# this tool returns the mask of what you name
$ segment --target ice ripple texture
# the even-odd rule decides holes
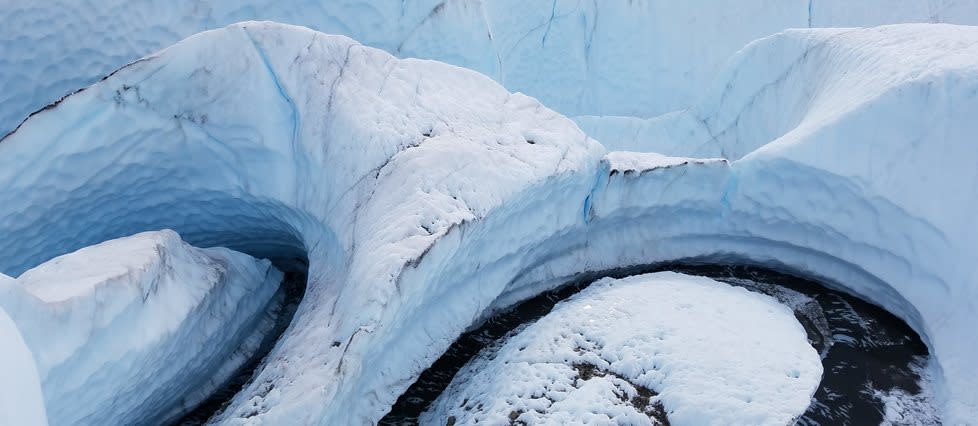
[[[250,348],[242,345],[254,334],[260,334],[264,309],[278,288],[283,275],[268,262],[222,248],[198,249],[185,244],[174,231],[146,232],[97,244],[53,259],[0,284],[0,305],[14,319],[34,357],[45,400],[47,417],[51,424],[139,424],[151,419],[165,424],[203,400],[250,356]]]
[[[57,0],[38,2],[8,0],[0,3],[0,124],[0,135],[12,130],[24,116],[130,62],[198,32],[246,20],[268,20],[304,26],[327,33],[345,35],[398,56],[434,59],[483,72],[511,90],[526,93],[565,115],[649,117],[688,107],[699,97],[701,88],[710,83],[730,56],[750,41],[788,28],[847,27],[920,22],[978,24],[978,0],[753,0],[693,3],[658,0],[623,2],[580,1],[466,0],[327,0],[323,1],[217,0],[128,1],[124,0]]]

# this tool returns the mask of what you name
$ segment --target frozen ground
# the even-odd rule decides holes
[[[789,28],[866,26],[915,22],[978,23],[978,2],[971,0],[762,0],[676,2],[671,0],[615,1],[431,0],[340,0],[284,2],[271,0],[176,0],[172,1],[80,0],[6,1],[0,11],[0,134],[6,133],[30,113],[130,62],[198,32],[245,20],[269,20],[305,26],[322,32],[345,35],[401,57],[430,58],[473,69],[494,78],[510,90],[528,93],[562,114],[649,117],[690,106],[715,77],[729,56],[751,41]]]
[[[459,424],[522,422],[528,424],[659,424],[688,425],[719,424],[787,424],[804,412],[821,378],[822,366],[818,353],[809,344],[804,330],[791,311],[775,299],[705,278],[667,272],[598,281],[558,306],[548,315],[509,338],[500,348],[486,351],[456,374],[454,381],[421,419],[423,424],[444,424],[448,418]]]
[[[151,419],[165,423],[193,406],[228,378],[251,354],[247,344],[253,334],[261,334],[260,320],[265,307],[278,288],[282,275],[266,260],[260,261],[223,248],[198,249],[185,244],[174,231],[158,231],[112,240],[52,259],[20,275],[17,279],[0,284],[0,305],[16,322],[36,360],[50,424],[58,425],[79,424],[136,424]],[[29,386],[23,395],[30,395]]]
[[[978,392],[974,391],[976,341],[969,338],[975,318],[978,228],[973,226],[978,155],[972,144],[978,105],[978,29],[948,25],[902,25],[867,29],[790,31],[755,42],[742,51],[697,104],[704,126],[680,120],[655,145],[676,147],[713,129],[731,129],[706,139],[710,159],[691,159],[703,153],[669,152],[684,159],[644,153],[610,152],[564,117],[526,95],[512,94],[484,75],[432,61],[402,60],[344,38],[279,24],[243,23],[195,36],[122,69],[102,81],[33,116],[0,143],[0,233],[8,238],[0,249],[0,272],[16,275],[71,250],[144,230],[173,228],[196,246],[222,245],[260,258],[309,259],[309,287],[293,322],[256,376],[215,421],[232,424],[319,423],[370,423],[380,419],[401,392],[473,322],[580,273],[697,256],[751,262],[826,278],[896,314],[922,335],[933,356],[934,395],[944,420],[952,423],[978,417]],[[835,86],[870,74],[881,77],[847,92]],[[29,347],[39,333],[22,329]],[[624,140],[605,139],[610,146],[624,146]]]

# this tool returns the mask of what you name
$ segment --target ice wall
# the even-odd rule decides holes
[[[750,41],[788,28],[869,26],[889,23],[922,22],[978,23],[977,0],[801,0],[693,1],[649,0],[621,2],[490,0],[338,0],[286,2],[267,0],[123,1],[58,0],[40,3],[8,1],[0,9],[0,127],[0,135],[14,128],[26,115],[136,59],[198,32],[245,20],[269,20],[306,26],[323,32],[346,35],[399,56],[435,59],[480,71],[509,88],[538,98],[550,107],[566,115],[609,115],[649,117],[690,106],[701,88],[711,82],[728,57]]]
[[[615,231],[625,238],[637,232],[649,245],[637,258],[661,258],[712,251],[767,262],[782,263],[837,282],[903,318],[923,336],[941,367],[947,420],[969,418],[977,406],[970,378],[978,345],[966,336],[978,291],[978,268],[968,260],[978,255],[977,232],[969,213],[977,203],[973,117],[978,111],[978,28],[944,25],[898,25],[859,30],[793,30],[755,42],[746,48],[697,105],[685,112],[656,120],[646,140],[656,147],[686,155],[725,156],[734,161],[709,164],[691,163],[678,175],[654,164],[640,167],[609,157],[609,191],[593,204],[596,217],[619,217]],[[605,250],[618,244],[612,240],[602,244]],[[688,194],[676,193],[677,186],[686,188]],[[608,144],[629,145],[609,138]],[[593,251],[578,256],[592,258]],[[705,191],[713,195],[689,195]]]
[[[25,343],[16,325],[4,311],[0,308],[0,347],[4,348],[0,354],[0,382],[5,383],[0,389],[0,424],[32,426],[45,426],[47,423],[39,376],[32,352]],[[0,274],[0,281],[11,282],[12,278]]]
[[[48,418],[52,424],[131,424],[170,421],[192,407],[225,382],[252,355],[238,348],[254,333],[258,333],[265,308],[278,288],[283,275],[266,260],[259,260],[223,248],[199,249],[188,246],[174,231],[156,231],[112,240],[52,259],[0,285],[0,304],[12,317],[36,360]],[[10,381],[7,385],[26,386],[31,382]],[[32,405],[17,410],[31,415]],[[11,354],[17,358],[17,346]]]

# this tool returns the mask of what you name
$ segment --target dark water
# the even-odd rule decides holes
[[[275,319],[274,327],[262,341],[259,348],[249,361],[243,365],[233,377],[193,410],[171,424],[180,426],[203,425],[209,419],[222,411],[228,405],[235,395],[247,385],[281,335],[288,327],[304,294],[307,280],[306,270],[295,270],[290,272],[286,272],[278,294],[266,309]]]
[[[521,325],[533,322],[550,312],[556,303],[576,293],[597,279],[604,277],[623,277],[647,272],[670,271],[705,276],[772,296],[791,306],[807,333],[811,344],[822,356],[824,373],[811,405],[797,423],[804,425],[875,425],[883,421],[883,403],[874,395],[875,391],[889,392],[898,389],[908,394],[921,396],[919,371],[926,362],[928,354],[926,346],[909,326],[885,310],[847,294],[830,289],[815,281],[760,267],[732,265],[667,264],[654,266],[622,269],[586,275],[563,287],[542,294],[494,316],[477,328],[461,336],[396,402],[387,416],[380,421],[381,425],[410,425],[418,423],[418,417],[444,390],[459,370],[482,349],[497,344],[509,333]]]

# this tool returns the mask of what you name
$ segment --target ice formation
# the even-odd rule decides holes
[[[721,253],[784,265],[847,284],[849,290],[900,316],[923,336],[939,366],[937,399],[945,404],[945,421],[973,418],[978,401],[967,378],[977,368],[973,358],[978,344],[963,338],[975,313],[977,265],[966,260],[978,256],[978,232],[968,213],[976,203],[978,153],[971,142],[975,129],[972,118],[978,111],[978,28],[946,25],[901,25],[864,29],[791,30],[753,43],[733,59],[731,66],[693,109],[659,119],[662,131],[646,139],[674,154],[724,156],[730,163],[692,164],[680,171],[657,168],[612,176],[610,188],[593,204],[597,218],[630,212],[620,230],[648,242],[647,254],[635,254],[641,259]]]
[[[45,410],[38,373],[33,354],[24,341],[16,325],[4,311],[0,308],[0,349],[0,383],[4,384],[0,389],[0,424],[7,425],[42,426],[47,425]],[[0,273],[0,286],[10,285],[14,280]]]
[[[729,56],[752,40],[789,28],[866,26],[916,22],[978,23],[978,0],[767,0],[715,1],[694,3],[669,0],[618,1],[430,0],[348,0],[344,1],[204,0],[147,1],[101,0],[96,6],[80,0],[59,0],[42,2],[6,2],[0,11],[0,135],[14,128],[24,116],[74,90],[94,82],[119,67],[195,33],[244,20],[261,19],[306,26],[322,32],[346,35],[399,56],[434,59],[477,70],[497,80],[510,90],[524,92],[566,115],[610,115],[648,117],[690,106],[700,94],[700,88],[711,82]]]
[[[551,313],[508,339],[499,349],[487,350],[458,373],[450,386],[421,419],[422,424],[442,424],[453,417],[456,424],[503,424],[515,422],[530,424],[653,424],[665,414],[672,425],[735,424],[789,424],[806,409],[822,375],[822,363],[790,309],[770,297],[704,278],[671,273],[656,273],[619,279],[602,279],[558,306]]]
[[[492,312],[584,272],[698,256],[761,263],[826,278],[902,317],[924,337],[933,355],[936,392],[945,422],[957,422],[978,417],[978,392],[973,392],[978,342],[968,338],[975,318],[978,230],[971,221],[978,154],[971,144],[978,102],[978,29],[946,25],[901,25],[870,29],[789,31],[752,44],[737,57],[697,105],[702,129],[681,112],[665,118],[653,146],[679,147],[682,140],[729,127],[737,138],[714,132],[702,151],[666,152],[683,158],[644,153],[609,152],[570,121],[529,97],[511,93],[481,74],[433,61],[400,59],[344,38],[272,23],[244,23],[197,35],[117,71],[104,80],[32,116],[0,143],[0,271],[14,275],[71,250],[144,230],[172,228],[197,246],[221,245],[259,257],[309,260],[309,287],[292,324],[253,381],[216,420],[232,424],[361,423],[379,420],[401,391],[469,325]],[[878,76],[880,84],[838,89],[868,73]],[[750,121],[767,116],[772,123],[751,129]],[[604,139],[611,146],[625,146],[625,138]],[[21,328],[29,347],[35,331]]]
[[[50,260],[2,284],[0,303],[15,321],[35,356],[50,424],[136,424],[150,419],[164,423],[197,404],[250,356],[237,350],[255,332],[266,305],[277,290],[283,275],[266,260],[259,260],[222,248],[198,249],[185,244],[173,230],[143,233],[98,244]]]

